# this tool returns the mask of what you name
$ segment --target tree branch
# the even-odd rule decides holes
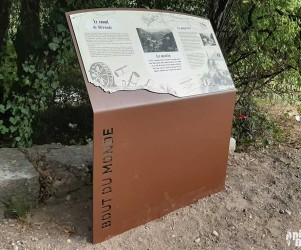
[[[245,33],[248,29],[252,28],[253,24],[253,22],[252,17],[254,12],[256,8],[256,6],[253,2],[249,11],[247,21],[248,19],[247,25],[241,30]]]
[[[250,56],[256,54],[257,51],[253,50],[255,51],[250,51],[243,54],[238,58],[232,62],[229,63],[228,66],[231,66],[235,64],[244,59],[245,59]]]

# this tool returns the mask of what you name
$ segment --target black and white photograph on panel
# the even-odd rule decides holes
[[[205,46],[215,46],[217,45],[213,35],[212,33],[206,33],[208,34],[202,33],[200,33],[201,38],[204,45]]]
[[[157,52],[173,52],[178,51],[178,48],[173,34],[171,30],[167,29],[148,29],[136,28],[139,37],[144,53]]]

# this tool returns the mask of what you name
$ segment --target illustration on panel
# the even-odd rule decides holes
[[[204,46],[215,46],[217,45],[213,35],[212,33],[207,34],[203,33],[200,33],[201,38]]]
[[[101,62],[97,62],[92,64],[89,71],[94,85],[100,87],[112,87],[116,86],[114,83],[114,77],[111,70],[105,63]]]
[[[208,55],[207,64],[208,68],[208,72],[206,74],[205,73],[201,79],[202,85],[207,86],[213,86],[218,85],[223,86],[232,84],[232,80],[228,71],[226,65],[222,56],[220,52],[216,52]]]

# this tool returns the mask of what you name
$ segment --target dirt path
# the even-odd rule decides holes
[[[0,249],[30,250],[39,249],[63,250],[102,249],[110,250],[121,249],[137,250],[144,249],[165,250],[170,249],[298,249],[292,246],[296,241],[291,240],[291,247],[289,248],[286,241],[286,235],[289,229],[292,233],[301,231],[301,149],[297,149],[283,146],[273,150],[250,153],[236,153],[230,157],[226,187],[224,191],[201,200],[194,204],[169,214],[163,218],[131,230],[121,235],[115,237],[101,244],[91,245],[91,196],[86,196],[91,187],[86,187],[70,198],[58,205],[48,205],[32,211],[32,218],[27,220],[26,223],[14,220],[1,220],[0,225]]]

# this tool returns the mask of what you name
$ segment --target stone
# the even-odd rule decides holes
[[[235,139],[231,137],[230,139],[229,148],[229,154],[234,154],[234,153],[236,149],[236,140]]]
[[[218,237],[219,236],[218,232],[214,230],[212,233],[214,236]]]
[[[39,176],[37,172],[34,167],[20,150],[12,148],[2,148],[0,151],[0,208],[3,202],[7,202],[12,199],[17,200],[21,199],[25,202],[35,202],[38,200],[40,187],[39,184]]]
[[[47,179],[46,188],[48,193],[55,197],[64,198],[70,193],[75,191],[91,183],[91,177],[93,162],[93,142],[86,145],[76,146],[64,146],[53,144],[37,146],[27,149],[26,153],[29,159],[36,164],[36,167],[43,176],[44,174]]]
[[[290,165],[291,161],[290,159],[283,157],[278,157],[280,158],[275,158],[287,165]]]
[[[57,144],[45,144],[43,145],[36,145],[30,148],[25,149],[25,154],[26,154],[28,159],[33,163],[37,163],[39,161],[43,160],[43,158],[49,151],[57,149],[63,148],[64,146]]]

